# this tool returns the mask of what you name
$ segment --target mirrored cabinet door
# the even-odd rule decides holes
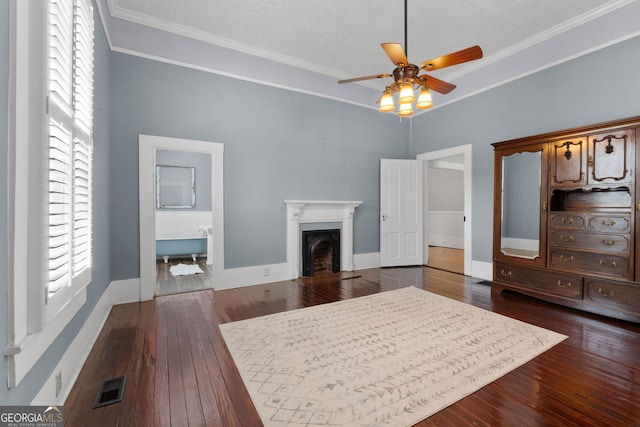
[[[547,159],[546,144],[523,148],[496,151],[495,177],[496,181],[494,203],[494,246],[494,258],[522,264],[544,265],[546,248],[547,191],[546,179]]]

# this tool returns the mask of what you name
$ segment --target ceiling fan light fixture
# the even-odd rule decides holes
[[[430,92],[428,88],[424,87],[421,91],[419,95],[418,100],[416,104],[416,108],[423,110],[426,109],[431,108],[433,104],[432,101],[432,97]]]
[[[413,115],[412,103],[401,103],[399,109],[398,115],[402,117],[408,117],[412,115]]]
[[[415,100],[413,85],[410,83],[404,83],[400,85],[400,93],[398,101],[401,104],[412,104]]]
[[[359,81],[392,77],[394,81],[387,86],[381,97],[376,103],[380,103],[379,112],[391,112],[395,110],[393,98],[397,92],[399,105],[398,116],[407,117],[413,115],[413,109],[412,104],[416,101],[415,90],[421,89],[416,104],[417,109],[424,110],[432,107],[433,103],[430,89],[442,94],[447,94],[457,87],[455,85],[426,74],[420,74],[421,70],[429,72],[479,59],[483,57],[482,49],[477,45],[422,62],[420,67],[410,63],[407,57],[408,23],[407,0],[404,0],[404,49],[400,43],[381,43],[382,48],[395,67],[392,73],[384,73],[341,80],[337,83],[350,83]]]
[[[393,97],[390,91],[387,90],[382,96],[380,100],[380,106],[379,111],[382,112],[391,112],[395,110],[395,106],[394,104]]]

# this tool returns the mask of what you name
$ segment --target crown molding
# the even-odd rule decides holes
[[[157,18],[119,7],[116,0],[107,0],[111,16],[113,17],[192,39],[208,43],[250,55],[322,74],[333,77],[337,79],[344,79],[351,76],[343,72],[328,67],[324,67],[318,64],[253,46],[213,34]]]
[[[367,108],[377,110],[375,102],[379,96],[380,88],[368,81],[342,86],[337,91],[332,79],[350,78],[341,72],[298,59],[257,48],[140,14],[118,7],[117,0],[95,0],[109,44],[113,51],[124,53],[254,83],[297,92]],[[513,46],[477,61],[466,64],[449,73],[435,71],[437,78],[453,81],[459,89],[447,96],[434,95],[434,107],[428,110],[416,112],[413,117],[425,114],[436,109],[609,46],[640,35],[640,30],[633,20],[640,10],[640,0],[619,0],[578,16]],[[200,53],[192,58],[177,55],[165,47],[188,43],[188,39],[199,42],[200,46],[193,48]],[[136,27],[132,34],[147,40],[149,44],[129,43],[123,35]],[[268,75],[253,69],[268,66],[272,73]],[[224,56],[225,60],[211,61],[206,58]],[[613,30],[605,32],[593,30],[604,26]],[[236,60],[245,65],[240,67],[231,65]],[[262,61],[261,67],[245,66]],[[154,41],[158,46],[150,46]]]
[[[113,47],[112,51],[151,60],[205,72],[248,82],[291,91],[303,94],[319,97],[330,100],[367,108],[378,111],[378,107],[372,103],[366,103],[350,100],[346,98],[330,95],[317,91],[303,89],[292,86],[254,78],[239,74],[224,71],[213,68],[185,62],[150,54],[118,47]]]
[[[513,55],[535,46],[541,43],[586,24],[600,17],[637,1],[638,0],[620,0],[614,3],[609,3],[586,13],[584,13],[551,28],[546,31],[537,34],[519,43],[512,45],[505,49],[482,59],[482,61],[478,61],[472,62],[454,71],[441,74],[446,79],[454,80],[458,78],[494,63],[498,62]],[[575,58],[573,57],[566,59],[569,60]]]

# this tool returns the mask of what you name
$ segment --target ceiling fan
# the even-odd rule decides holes
[[[391,112],[395,110],[392,94],[400,92],[398,100],[400,107],[398,112],[399,116],[411,116],[413,112],[412,105],[415,100],[414,90],[421,89],[416,105],[417,109],[426,109],[432,106],[430,89],[442,94],[447,94],[455,89],[455,85],[426,74],[419,75],[421,70],[432,71],[482,58],[484,54],[478,45],[442,56],[424,61],[419,66],[409,63],[406,53],[408,51],[407,44],[407,0],[404,0],[404,51],[400,43],[381,43],[382,48],[396,67],[391,74],[386,73],[347,79],[338,81],[341,84],[373,79],[393,77],[395,81],[386,87],[379,100],[381,112]]]

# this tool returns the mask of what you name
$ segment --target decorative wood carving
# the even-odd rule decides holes
[[[584,140],[581,139],[576,141],[572,140],[567,140],[559,144],[554,144],[554,169],[553,182],[560,184],[565,182],[576,183],[581,182],[584,178],[583,162],[582,160],[586,149]]]
[[[605,135],[601,138],[593,137],[592,144],[592,155],[593,159],[592,176],[593,180],[600,182],[607,180],[621,181],[625,179],[628,173],[627,166],[627,155],[628,135],[626,133],[618,135],[612,134]]]

